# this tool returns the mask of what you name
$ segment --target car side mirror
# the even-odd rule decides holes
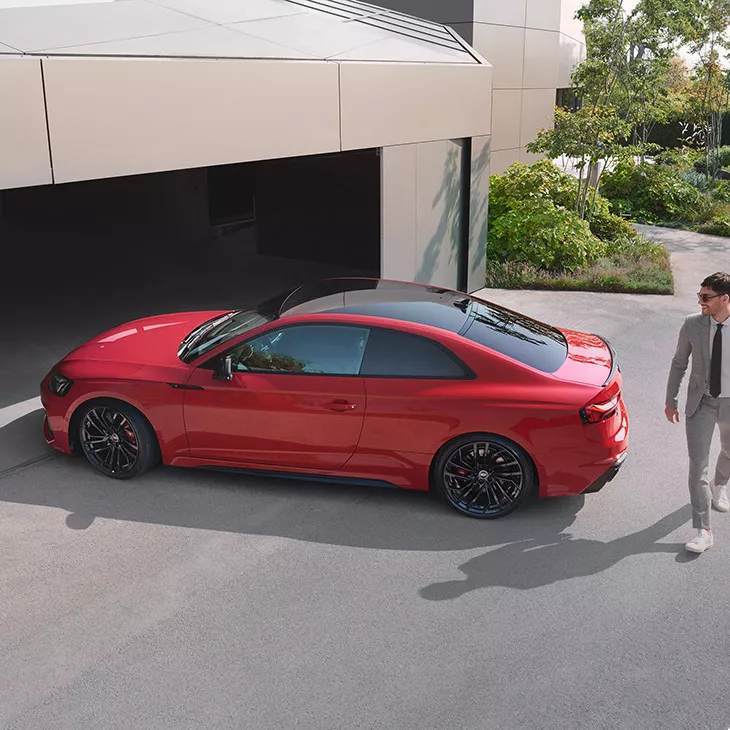
[[[226,355],[228,356],[218,358],[213,375],[213,379],[225,381],[229,381],[232,380],[232,359],[231,355]]]

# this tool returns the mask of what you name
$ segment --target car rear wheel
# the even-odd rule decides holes
[[[503,517],[515,511],[526,499],[533,490],[535,483],[534,469],[529,458],[521,448],[509,440],[496,435],[479,434],[462,437],[451,442],[440,452],[434,465],[433,482],[435,489],[451,507],[464,514],[474,518],[491,519]]]
[[[130,479],[145,472],[159,461],[159,450],[156,436],[148,421],[135,409],[120,402],[111,401],[107,402],[96,402],[85,409],[80,418],[79,437],[83,452],[88,462],[97,470],[107,476],[118,479]]]

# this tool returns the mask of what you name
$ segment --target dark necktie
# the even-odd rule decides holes
[[[721,391],[722,348],[722,336],[721,331],[723,324],[717,324],[716,333],[714,337],[710,369],[710,393],[712,397],[718,397]]]

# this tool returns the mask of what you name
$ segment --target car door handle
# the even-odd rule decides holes
[[[345,400],[338,399],[330,402],[325,405],[330,410],[334,412],[345,412],[355,410],[358,406]]]

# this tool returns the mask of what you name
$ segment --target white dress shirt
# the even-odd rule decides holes
[[[721,391],[718,397],[730,397],[730,317],[722,322],[722,352],[721,375]],[[716,334],[718,322],[712,317],[710,317],[710,332],[709,336],[710,368],[715,334]],[[706,392],[709,394],[710,380],[711,369],[708,373],[707,388]]]

